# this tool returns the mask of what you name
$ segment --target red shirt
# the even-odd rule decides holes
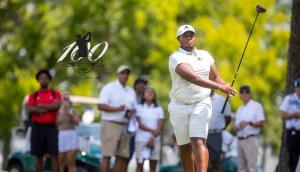
[[[53,97],[53,94],[49,88],[45,91],[40,89],[39,91],[38,89],[38,93],[35,99],[34,96],[35,93],[31,93],[29,97],[28,104],[26,105],[31,106],[36,106],[39,104],[50,104],[54,102],[56,100],[60,101],[61,100],[61,96],[59,92],[55,90],[54,89],[55,97]],[[58,111],[59,110],[54,110],[56,111],[49,111],[45,113],[41,114],[32,114],[31,116],[32,122],[34,122],[42,124],[55,124],[56,122]]]

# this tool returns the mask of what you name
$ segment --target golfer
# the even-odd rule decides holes
[[[195,47],[196,41],[194,28],[189,25],[184,25],[179,27],[176,37],[180,44],[179,50],[174,52],[169,59],[169,69],[172,81],[171,98],[168,108],[170,115],[170,119],[179,146],[181,163],[184,172],[194,172],[194,160],[196,165],[196,171],[207,171],[208,161],[208,150],[206,145],[206,141],[208,133],[208,125],[212,114],[210,92],[211,94],[211,89],[218,89],[222,92],[228,95],[233,96],[238,92],[228,84],[220,77],[214,64],[214,60],[208,52],[203,50],[197,50]]]

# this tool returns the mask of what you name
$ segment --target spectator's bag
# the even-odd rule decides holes
[[[136,117],[132,116],[131,118],[130,116],[128,123],[126,127],[126,132],[125,130],[126,135],[131,136],[135,135],[136,132],[138,128],[139,128],[138,123],[136,119]]]

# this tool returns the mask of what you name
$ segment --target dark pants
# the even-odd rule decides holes
[[[295,172],[295,171],[297,167],[298,162],[300,154],[300,130],[290,129],[288,129],[287,132],[287,144],[289,155],[289,162],[290,172]]]
[[[209,133],[207,139],[207,145],[209,153],[209,164],[208,168],[210,169],[214,168],[218,168],[216,166],[217,164],[221,164],[222,158],[222,132],[217,132],[215,133]]]
[[[31,153],[36,156],[42,156],[45,154],[55,155],[58,154],[58,130],[56,125],[54,124],[40,124],[34,123],[32,124],[31,139]]]

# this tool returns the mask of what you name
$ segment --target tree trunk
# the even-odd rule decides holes
[[[300,10],[300,0],[293,0],[292,8],[291,29],[291,33],[289,46],[288,59],[287,73],[286,82],[286,94],[290,94],[290,93],[294,92],[294,81],[295,79],[300,77],[300,16],[299,18]],[[276,172],[288,171],[289,170],[288,163],[288,156],[286,140],[286,132],[284,124],[283,123],[282,142],[279,160],[278,164],[276,168]]]
[[[2,152],[3,158],[2,169],[6,170],[4,169],[6,169],[8,164],[7,165],[8,161],[8,155],[10,151],[10,141],[11,137],[9,133],[7,136],[6,134],[4,138],[3,139],[3,148]]]

